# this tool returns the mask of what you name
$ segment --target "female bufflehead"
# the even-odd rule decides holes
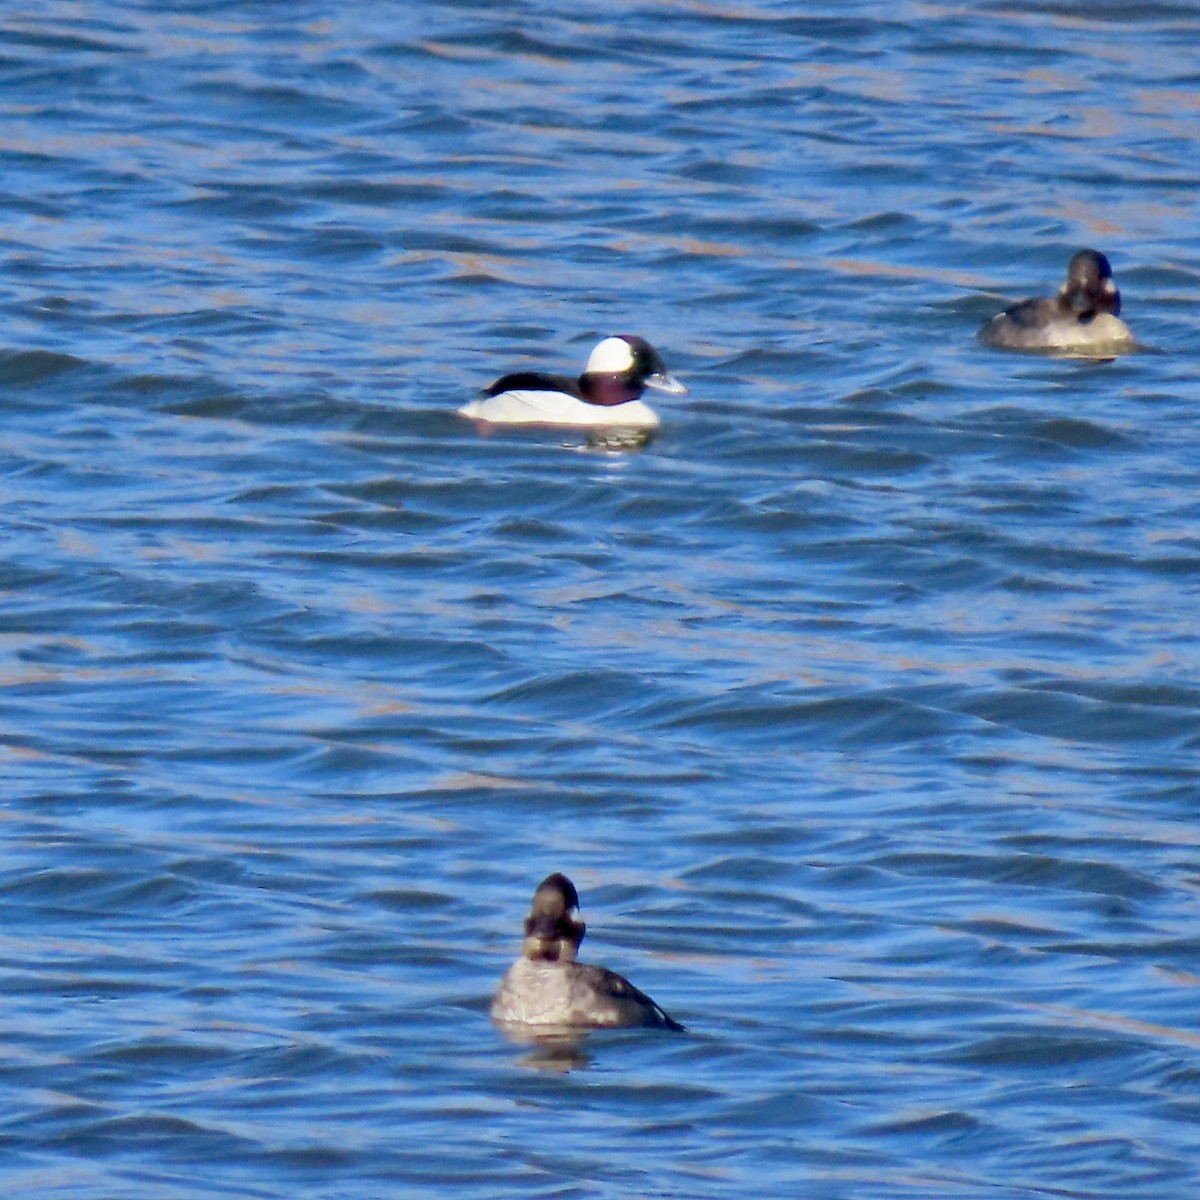
[[[505,974],[493,999],[490,1016],[499,1023],[560,1029],[647,1026],[683,1030],[683,1026],[666,1014],[656,1003],[621,976],[605,968],[576,962],[576,954],[585,932],[585,924],[571,915],[580,906],[577,891],[570,880],[558,872],[544,879],[534,894],[530,914],[525,922],[522,955]]]
[[[464,416],[493,423],[530,423],[577,426],[620,426],[634,428],[654,428],[660,423],[656,413],[638,399],[646,386],[670,394],[686,394],[687,389],[669,373],[655,349],[643,339],[630,334],[605,338],[590,353],[583,374],[576,379],[537,372],[520,372],[503,376],[484,391],[481,398],[457,410]]]
[[[1113,279],[1110,264],[1104,254],[1091,249],[1078,252],[1070,260],[1066,281],[1055,297],[1024,300],[991,319],[979,331],[978,337],[988,345],[1007,349],[1056,351],[1097,356],[1106,356],[1134,349],[1133,336],[1126,324],[1119,319],[1120,295]]]

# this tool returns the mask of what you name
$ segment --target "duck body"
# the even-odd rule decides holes
[[[639,398],[647,387],[672,394],[685,394],[687,389],[668,373],[656,350],[643,339],[630,334],[606,338],[592,350],[583,373],[577,378],[534,371],[506,374],[483,391],[480,398],[458,409],[461,415],[495,424],[533,424],[592,427],[607,426],[646,429],[660,425],[658,415]]]
[[[491,1011],[492,1019],[500,1023],[559,1028],[600,1028],[655,1027],[679,1030],[683,1028],[651,999],[622,976],[601,966],[571,962],[546,962],[520,958],[505,974],[493,1000]]]
[[[1097,250],[1083,250],[1074,255],[1069,264],[1066,282],[1055,296],[1021,301],[986,322],[977,335],[984,344],[999,348],[1026,351],[1041,351],[1100,357],[1132,351],[1136,345],[1132,332],[1119,317],[1121,301],[1107,258]]]
[[[491,1005],[491,1018],[500,1024],[550,1029],[654,1027],[678,1030],[684,1028],[651,999],[622,976],[606,968],[575,961],[586,926],[572,915],[578,908],[578,893],[569,879],[557,873],[544,879],[535,893],[530,915],[526,920],[522,954],[503,977]]]

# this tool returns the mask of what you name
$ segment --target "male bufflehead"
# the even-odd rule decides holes
[[[630,334],[605,338],[591,351],[583,373],[577,379],[538,372],[521,372],[505,375],[483,391],[481,398],[457,410],[463,415],[486,422],[586,426],[619,426],[631,428],[653,428],[659,424],[659,417],[639,399],[645,387],[671,394],[686,394],[687,389],[668,372],[656,350],[645,340]]]
[[[985,344],[1006,349],[1061,352],[1101,357],[1133,350],[1135,343],[1129,327],[1119,319],[1120,295],[1113,278],[1109,262],[1103,253],[1091,249],[1078,251],[1070,260],[1066,281],[1055,297],[1024,300],[994,317],[980,328],[978,335]]]
[[[575,961],[586,924],[570,915],[580,907],[577,891],[570,880],[558,872],[545,878],[534,893],[530,914],[525,922],[522,955],[504,975],[491,1005],[491,1016],[497,1023],[554,1029],[649,1026],[680,1030],[684,1027],[665,1013],[655,1002],[620,975],[605,968]]]

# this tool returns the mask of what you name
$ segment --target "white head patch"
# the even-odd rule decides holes
[[[634,365],[634,358],[632,348],[624,339],[615,336],[606,338],[596,345],[590,354],[585,367],[585,372],[589,373],[618,374],[626,371]]]

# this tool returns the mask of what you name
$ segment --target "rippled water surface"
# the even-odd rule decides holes
[[[1200,15],[1193,4],[665,3],[48,2],[0,8],[0,480],[0,772],[4,780],[0,955],[0,1181],[10,1197],[728,1197],[1181,1199],[1200,1185],[1200,416],[1197,219]],[[532,886],[556,869],[580,885],[591,957],[627,973],[689,1027],[686,1035],[622,1032],[559,1048],[510,1044],[488,1022],[489,995],[516,950]],[[664,426],[642,449],[600,448],[568,430],[478,430],[453,411],[505,369],[576,371],[599,336],[628,330],[651,339],[691,394],[654,400]],[[973,341],[977,325],[1011,299],[1056,288],[1070,253],[1090,244],[1111,256],[1129,322],[1148,351],[1110,363],[1004,356]]]

